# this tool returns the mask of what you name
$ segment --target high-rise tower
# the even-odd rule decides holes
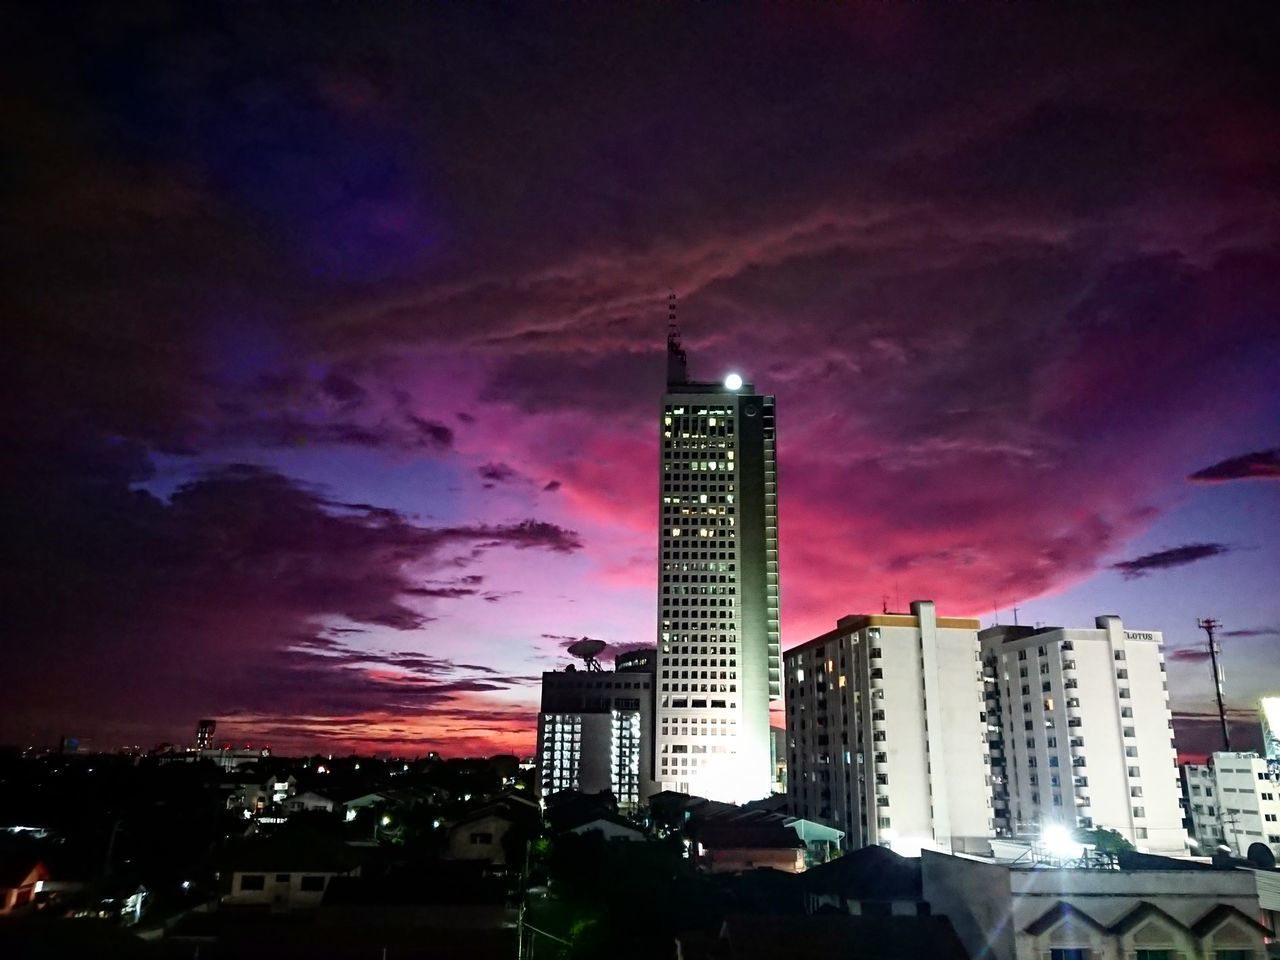
[[[737,374],[729,374],[721,384],[690,381],[673,310],[668,342],[667,390],[663,398],[660,424],[658,649],[655,700],[654,778],[659,788],[741,803],[769,795],[771,785],[769,703],[780,696],[780,645],[778,599],[778,538],[776,485],[775,397],[760,395]]]

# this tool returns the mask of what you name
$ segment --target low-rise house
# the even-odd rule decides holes
[[[50,874],[43,862],[33,855],[14,852],[0,858],[0,916],[9,915],[28,907],[33,903],[36,895],[50,878]]]
[[[833,910],[837,912],[863,916],[898,916],[929,915],[929,904],[922,899],[921,859],[903,857],[886,847],[868,846],[851,852],[805,872],[799,881],[804,892],[806,913],[812,914]]]
[[[1262,914],[1253,870],[1189,866],[1188,861],[1148,856],[1125,869],[1059,867],[1031,864],[1007,865],[926,850],[921,853],[922,894],[934,914],[946,915],[971,954],[997,960],[1131,960],[1138,955],[1169,960],[1265,960],[1265,939],[1271,932],[1256,919]]]
[[[360,875],[359,853],[345,844],[328,838],[293,835],[247,841],[230,853],[222,873],[229,881],[229,890],[221,899],[226,906],[268,908],[275,913],[318,907],[330,882],[336,877],[351,877]]]
[[[765,867],[789,873],[801,873],[805,868],[805,846],[794,831],[779,823],[743,823],[715,820],[697,826],[692,843],[692,858],[699,870],[709,873],[739,873],[761,867]]]
[[[333,801],[327,797],[312,791],[306,791],[289,797],[283,801],[284,810],[289,813],[319,811],[332,812],[335,806]]]

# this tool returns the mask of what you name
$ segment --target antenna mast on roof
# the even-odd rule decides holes
[[[1223,749],[1227,752],[1231,751],[1229,732],[1225,711],[1223,694],[1224,678],[1220,663],[1220,650],[1214,633],[1221,624],[1214,618],[1197,619],[1197,626],[1206,632],[1208,639],[1208,644],[1214,677],[1215,689],[1223,742]]]
[[[668,386],[688,383],[687,366],[687,355],[682,346],[677,319],[677,298],[673,290],[668,297],[667,371]]]

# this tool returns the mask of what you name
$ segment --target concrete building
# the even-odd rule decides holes
[[[201,719],[197,726],[195,738],[195,743],[196,749],[201,751],[214,749],[214,738],[216,727],[216,721],[211,719]]]
[[[251,840],[232,850],[220,875],[229,878],[228,888],[221,899],[224,905],[270,907],[274,913],[318,907],[331,880],[340,876],[358,876],[360,872],[359,852],[340,841],[314,837],[278,837]]]
[[[984,702],[976,619],[938,618],[932,602],[916,601],[908,614],[843,616],[834,630],[786,652],[788,764],[788,804],[793,814],[831,824],[846,831],[848,848],[880,844],[915,853],[922,847],[973,853],[988,852],[992,818]]]
[[[1252,843],[1265,843],[1275,856],[1280,856],[1280,769],[1265,758],[1250,752],[1215,752],[1206,765],[1187,764],[1182,767],[1184,801],[1192,834],[1202,853],[1208,854],[1224,843],[1235,856],[1245,857]]]
[[[585,793],[612,792],[621,811],[630,812],[653,790],[648,778],[652,765],[652,739],[643,735],[653,725],[653,650],[618,656],[615,671],[575,669],[543,674],[541,710],[538,723],[538,796],[542,798],[567,789]]]
[[[996,626],[980,632],[986,680],[997,832],[1003,836],[1034,836],[1050,826],[1114,829],[1143,851],[1180,854],[1186,850],[1161,633],[1126,630],[1118,616],[1099,616],[1095,628]]]
[[[780,659],[775,398],[759,394],[734,373],[721,384],[690,381],[685,356],[674,325],[668,339],[667,393],[663,396],[660,425],[658,650],[654,774],[659,789],[690,793],[728,802],[746,802],[769,795],[774,777],[770,765],[769,703],[780,696]]]
[[[1233,869],[1220,870],[1156,856],[1152,869],[1068,869],[1029,864],[1010,866],[925,850],[921,858],[923,896],[932,914],[947,916],[970,956],[997,960],[1132,960],[1136,958],[1239,960],[1263,960],[1267,955],[1264,940],[1271,932],[1256,920],[1262,913],[1253,871]]]

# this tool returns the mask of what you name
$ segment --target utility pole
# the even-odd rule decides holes
[[[1219,660],[1219,650],[1215,633],[1220,624],[1215,618],[1198,619],[1197,624],[1200,629],[1204,630],[1208,638],[1208,644],[1214,677],[1215,689],[1222,734],[1224,752],[1230,752],[1231,746],[1223,696],[1223,675]]]

